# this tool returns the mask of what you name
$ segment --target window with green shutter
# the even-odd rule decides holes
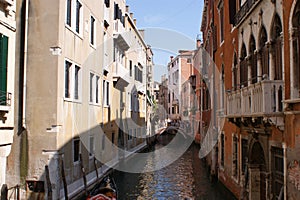
[[[8,47],[8,37],[7,37],[4,35],[0,34],[0,105],[6,105],[7,91],[7,65]]]

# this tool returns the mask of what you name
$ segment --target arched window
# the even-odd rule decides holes
[[[263,79],[265,79],[269,77],[269,50],[267,44],[266,46],[267,39],[268,41],[267,34],[266,30],[264,26],[262,26],[259,39],[259,45],[261,52],[262,73]]]
[[[272,50],[274,60],[275,68],[275,75],[274,79],[277,80],[282,80],[282,41],[281,37],[282,27],[281,21],[279,16],[276,14],[273,22],[271,36],[272,34],[272,39],[273,43],[272,46],[273,52]]]
[[[237,78],[238,78],[237,75],[237,69],[238,71],[237,66],[238,63],[237,62],[237,57],[236,52],[234,52],[233,65],[233,71],[232,69],[233,77],[232,75],[233,79],[233,89],[236,90],[237,88],[237,83],[238,85]]]
[[[241,88],[243,86],[247,86],[248,84],[248,67],[246,58],[247,54],[246,47],[244,43],[243,42],[241,50],[240,63],[240,84]]]
[[[296,5],[295,9],[293,13],[292,20],[293,31],[295,31],[292,34],[292,53],[293,65],[291,68],[292,71],[291,72],[292,76],[291,85],[292,98],[299,98],[300,96],[300,68],[299,70],[300,66],[300,1],[298,1]]]
[[[255,53],[256,47],[255,40],[253,35],[252,34],[250,38],[249,49],[250,60],[251,70],[251,83],[253,84],[257,82],[257,57]]]

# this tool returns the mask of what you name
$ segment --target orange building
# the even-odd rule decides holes
[[[210,71],[212,65],[204,58],[202,62],[202,68],[208,67],[208,72],[201,70],[200,80],[196,80],[200,92],[199,99],[200,104],[205,107],[206,102],[210,102],[211,109],[201,109],[200,116],[206,125],[212,120],[219,133],[218,144],[206,158],[212,175],[217,175],[218,179],[240,199],[300,199],[300,169],[299,165],[300,141],[300,111],[300,5],[300,0],[275,0],[271,1],[255,0],[204,0],[204,6],[201,30],[203,34],[203,48],[210,57],[208,61],[213,61],[219,74]],[[219,92],[214,92],[208,96],[204,88],[212,88]],[[219,120],[224,117],[226,118],[224,126],[220,127]],[[222,83],[224,80],[224,88],[218,90],[218,83]],[[205,124],[199,132],[205,136]],[[208,80],[213,80],[213,85],[204,79],[208,76]],[[212,115],[207,117],[206,110]],[[217,112],[212,112],[215,108]]]

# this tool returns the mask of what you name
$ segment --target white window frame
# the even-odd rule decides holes
[[[82,100],[82,67],[78,64],[73,62],[69,59],[65,58],[64,61],[64,87],[63,92],[64,90],[63,96],[65,101],[81,102]],[[65,92],[66,94],[66,64],[67,62],[71,64],[70,66],[69,75],[69,97],[66,97]],[[78,79],[78,98],[75,98],[75,91],[76,87],[75,86],[76,82],[75,80],[76,76],[75,75],[77,66],[79,68]]]
[[[103,80],[103,87],[102,85],[103,91],[103,103],[104,107],[109,107],[110,105],[110,82],[107,80]],[[107,87],[108,85],[108,89]]]
[[[75,34],[79,36],[81,39],[83,36],[83,6],[84,4],[80,1],[82,0],[71,0],[71,19],[70,26],[67,22],[67,20],[68,14],[67,16],[68,6],[68,0],[66,0],[65,3],[65,26],[69,29]],[[77,13],[77,2],[80,3],[81,6],[79,16],[79,30],[78,33],[76,29]]]
[[[92,15],[90,15],[90,45],[93,47],[97,46],[96,45],[96,35],[97,37],[96,30],[96,18]],[[93,30],[92,28],[93,25]],[[92,40],[93,38],[93,42]]]
[[[98,74],[91,71],[90,70],[89,77],[89,103],[92,104],[96,105],[100,105],[100,76]],[[92,80],[91,78],[92,76]],[[98,102],[97,100],[98,98]]]
[[[64,94],[64,99],[66,99],[71,100],[72,98],[72,65],[73,65],[71,61],[66,59],[64,61],[64,92],[63,96]],[[67,78],[69,79],[67,80],[66,79],[66,71],[67,63],[71,64],[70,65],[68,71],[69,74]],[[68,92],[68,95],[66,95],[66,88],[67,88]],[[68,81],[68,88],[66,86],[66,82]]]
[[[73,94],[74,98],[74,101],[81,101],[82,93],[81,94],[82,90],[82,69],[79,65],[75,64],[73,64],[74,66],[74,78],[73,76],[74,84],[74,90],[73,88],[74,96]],[[77,90],[78,96],[76,99],[76,68],[79,68],[78,78],[78,82],[77,83],[78,85],[77,88],[78,86]]]

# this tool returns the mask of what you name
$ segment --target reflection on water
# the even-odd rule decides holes
[[[207,171],[202,161],[198,157],[199,148],[195,145],[192,145],[185,154],[178,159],[178,160],[167,167],[157,171],[145,173],[137,174],[114,171],[113,175],[118,187],[119,199],[126,199],[130,200],[137,199],[143,200],[145,199],[149,200],[156,199],[185,199],[214,200],[235,199],[221,184],[215,183],[211,183],[208,178]],[[153,166],[153,163],[160,158],[149,157],[145,168],[149,166]],[[154,148],[156,149],[161,148],[161,144],[156,144]]]

